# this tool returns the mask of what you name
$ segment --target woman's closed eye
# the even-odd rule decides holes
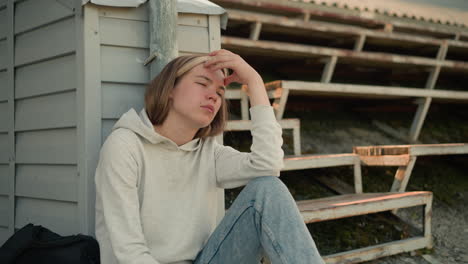
[[[223,97],[224,93],[224,91],[219,90],[216,92],[219,97]],[[195,83],[200,85],[204,87],[207,87],[207,84],[200,82],[195,82]]]

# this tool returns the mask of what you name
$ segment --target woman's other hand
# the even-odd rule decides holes
[[[204,65],[211,70],[216,71],[225,68],[231,69],[233,73],[224,79],[224,85],[226,86],[233,82],[236,82],[247,86],[247,91],[246,91],[250,98],[251,106],[262,104],[263,105],[270,105],[263,81],[259,73],[240,56],[230,51],[224,49],[220,49],[207,54],[212,57],[210,60],[206,61]]]

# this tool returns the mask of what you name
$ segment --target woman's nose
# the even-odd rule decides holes
[[[208,99],[213,100],[215,103],[218,98],[217,97],[216,91],[209,91],[207,97],[208,95]]]

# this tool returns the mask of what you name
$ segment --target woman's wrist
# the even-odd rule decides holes
[[[249,96],[251,106],[260,105],[270,105],[270,102],[264,85],[263,81],[260,76],[258,74],[259,78],[248,83],[247,86],[248,91],[247,92]]]
[[[251,77],[249,78],[245,84],[249,87],[263,87],[264,89],[264,85],[262,77],[254,70],[252,70],[256,73]]]

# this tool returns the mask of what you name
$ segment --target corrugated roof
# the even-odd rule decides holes
[[[468,27],[468,12],[466,11],[426,4],[411,3],[399,0],[290,0],[290,1],[311,3],[334,7],[342,8],[361,11],[361,16],[368,18],[373,18],[374,14],[380,14],[404,18],[409,18],[417,20],[442,24],[446,24],[456,26],[461,26]]]

